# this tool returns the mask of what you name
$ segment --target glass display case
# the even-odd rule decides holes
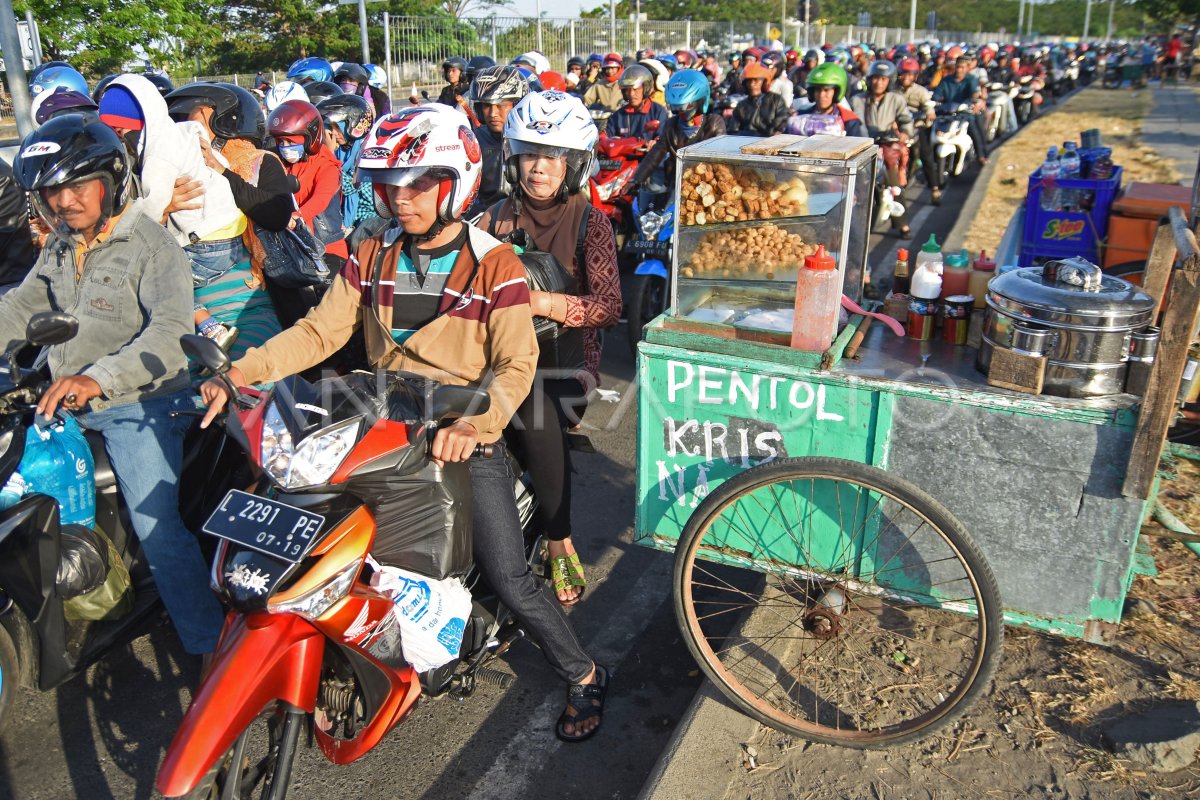
[[[677,221],[673,245],[674,274],[671,313],[678,321],[746,331],[752,339],[755,333],[790,333],[798,269],[821,245],[836,261],[845,294],[858,302],[862,298],[878,148],[868,139],[826,136],[753,138],[723,135],[680,149],[676,175]]]

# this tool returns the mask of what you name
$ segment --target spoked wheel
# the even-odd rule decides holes
[[[302,712],[285,709],[281,704],[276,703],[269,706],[249,724],[226,754],[220,758],[197,788],[187,795],[188,800],[285,800],[299,735],[305,722],[305,716]]]
[[[861,748],[892,745],[925,736],[962,714],[988,684],[998,661],[1003,639],[1002,612],[995,576],[954,515],[918,487],[873,467],[837,458],[786,459],[751,469],[719,486],[692,514],[678,545],[673,584],[677,617],[690,650],[710,679],[741,709],[764,724],[810,740]]]
[[[668,288],[667,281],[656,275],[635,275],[630,290],[630,306],[627,312],[629,342],[632,354],[636,357],[638,344],[641,340],[643,328],[666,309]]]

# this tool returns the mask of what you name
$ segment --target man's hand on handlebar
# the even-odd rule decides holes
[[[85,408],[90,401],[103,393],[100,385],[92,378],[80,375],[57,378],[43,394],[37,406],[38,415],[48,418],[52,417],[60,404],[69,411],[79,411]]]
[[[222,412],[230,399],[229,389],[223,381],[217,378],[206,380],[200,388],[200,394],[207,408],[206,412],[200,424],[200,428],[207,428],[212,421]],[[231,367],[227,374],[228,379],[236,386],[240,387],[247,385],[243,373],[236,367]]]
[[[479,440],[479,434],[476,428],[470,423],[460,419],[451,424],[438,430],[433,441],[431,456],[439,466],[449,463],[468,461],[474,454],[476,446]]]

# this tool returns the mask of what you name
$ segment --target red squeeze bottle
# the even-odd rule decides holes
[[[798,271],[791,347],[810,352],[825,352],[830,346],[836,331],[841,299],[841,277],[835,260],[825,250],[824,246],[818,246],[817,252],[805,258],[803,269]]]

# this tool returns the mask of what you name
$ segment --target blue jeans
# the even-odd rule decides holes
[[[241,236],[223,240],[198,242],[187,245],[184,249],[191,265],[194,287],[198,288],[209,285],[242,261],[246,260],[247,256]]]
[[[179,492],[181,479],[184,435],[193,420],[189,417],[170,418],[171,411],[195,410],[190,389],[156,398],[77,415],[77,420],[83,427],[100,432],[134,528],[165,605],[187,652],[195,654],[209,653],[216,647],[223,621],[223,612],[217,599],[209,587],[209,569],[201,553],[196,537],[185,527],[179,512]]]
[[[476,564],[501,601],[511,610],[540,648],[550,665],[563,680],[571,684],[581,683],[591,672],[594,663],[582,649],[567,618],[558,602],[554,601],[533,574],[525,556],[523,538],[514,497],[514,477],[505,446],[498,442],[493,458],[474,457],[468,461],[473,491],[473,546]]]

